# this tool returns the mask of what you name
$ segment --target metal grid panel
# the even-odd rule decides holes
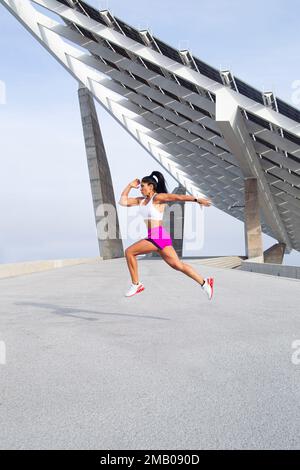
[[[136,54],[137,61],[145,66],[145,71],[151,72],[151,81],[146,77],[139,76],[132,73],[131,77],[141,84],[136,89],[124,84],[127,71],[107,58],[96,56],[91,52],[101,65],[106,65],[103,61],[107,60],[110,68],[106,75],[110,77],[107,87],[123,96],[122,107],[135,113],[136,118],[132,118],[132,122],[141,122],[151,130],[150,135],[155,136],[160,144],[156,147],[170,151],[169,161],[177,164],[177,168],[217,201],[219,208],[243,221],[243,211],[239,208],[226,209],[226,205],[243,198],[243,179],[238,166],[219,157],[223,154],[228,158],[234,158],[222,144],[227,147],[223,137],[211,123],[211,130],[201,127],[197,122],[196,113],[209,122],[214,123],[212,114],[193,103],[188,112],[187,103],[182,102],[183,96],[188,96],[192,100],[206,89],[199,79],[199,89],[194,83],[180,76],[178,72],[173,76],[168,75],[164,65],[157,61],[150,62]],[[270,120],[264,118],[255,111],[251,112],[245,108],[245,121],[262,169],[272,193],[282,220],[296,247],[300,246],[299,222],[300,218],[300,186],[299,182],[300,138],[297,126],[292,127],[288,121],[289,127],[275,128]],[[101,40],[89,23],[81,24],[76,16],[76,28],[89,40],[108,48],[112,47],[115,55],[119,54],[124,58],[122,62],[129,62],[136,66],[133,61],[134,51],[127,52],[127,44],[118,45],[113,42]],[[238,92],[257,103],[264,105],[261,92],[234,77]],[[159,80],[167,80],[169,88],[163,89],[156,98],[157,105],[151,109],[151,98],[141,91],[144,86],[154,91],[153,71]],[[99,12],[82,0],[73,4],[74,8],[93,20],[107,27]],[[223,84],[219,71],[199,60],[194,58],[200,73],[219,84]],[[183,65],[181,56],[177,50],[158,39],[154,38],[163,56]],[[296,122],[300,122],[300,112],[277,98],[278,113]],[[115,17],[125,36],[138,43],[144,44],[137,30]],[[264,231],[272,236],[272,233],[262,214],[262,226]],[[192,133],[197,130],[200,135],[194,141]],[[111,76],[119,71],[124,77]],[[69,6],[70,2],[60,1],[59,3]],[[7,0],[0,0],[2,4],[7,4]],[[168,125],[167,120],[171,120],[174,124]],[[218,140],[220,146],[212,145]],[[172,99],[164,102],[163,97]],[[167,123],[164,128],[161,121]],[[174,166],[173,175],[177,174]],[[55,5],[56,1],[48,2]],[[289,208],[283,207],[289,204]]]

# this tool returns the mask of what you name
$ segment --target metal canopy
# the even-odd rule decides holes
[[[300,112],[271,93],[262,93],[231,74],[229,70],[217,70],[195,57],[187,50],[179,51],[160,40],[147,31],[139,31],[113,15],[108,11],[98,11],[86,2],[79,0],[0,0],[0,1],[68,71],[75,78],[88,88],[96,99],[147,151],[155,160],[194,196],[205,195],[211,198],[215,206],[238,219],[244,222],[244,178],[255,177],[258,181],[262,231],[286,245],[287,254],[292,249],[300,251]]]

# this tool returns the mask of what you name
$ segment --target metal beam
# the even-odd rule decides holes
[[[254,148],[243,118],[235,98],[234,92],[225,88],[216,93],[216,121],[219,125],[220,129],[239,165],[245,178],[257,178],[260,206],[266,219],[278,241],[286,243],[287,251],[292,249],[292,243],[282,221],[263,171]]]

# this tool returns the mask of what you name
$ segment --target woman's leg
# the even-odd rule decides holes
[[[152,251],[158,251],[158,248],[151,242],[147,240],[143,239],[134,243],[130,246],[126,248],[125,253],[127,263],[131,278],[133,284],[138,284],[139,281],[138,276],[138,269],[136,257],[139,254],[144,254],[148,253]]]
[[[162,258],[173,268],[182,272],[187,275],[193,279],[198,283],[202,285],[204,282],[204,278],[199,274],[195,271],[193,267],[186,263],[183,263],[179,258],[173,246],[171,244],[170,246],[166,246],[163,250],[159,250],[159,252]]]

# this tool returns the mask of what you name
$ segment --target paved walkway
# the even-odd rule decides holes
[[[19,449],[75,449],[169,449],[300,448],[300,366],[292,363],[292,342],[300,338],[300,281],[201,265],[199,261],[186,260],[203,274],[215,276],[215,298],[209,302],[196,282],[171,268],[161,260],[139,260],[140,278],[146,285],[145,291],[131,298],[122,297],[130,283],[125,259],[116,259],[92,264],[73,266],[1,280],[0,339],[6,343],[6,364],[0,366],[0,447]]]

